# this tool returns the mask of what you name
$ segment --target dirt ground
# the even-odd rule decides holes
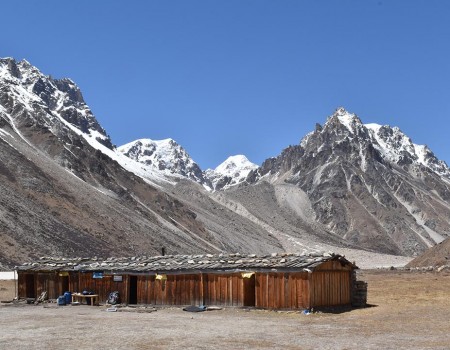
[[[30,305],[14,306],[2,303],[0,307],[0,348],[29,349],[181,349],[397,349],[450,349],[450,273],[394,271],[360,271],[358,278],[369,282],[368,302],[372,307],[337,313],[314,313],[307,315],[297,312],[281,312],[258,310],[228,309],[198,313],[189,313],[177,308],[160,309],[154,312],[107,312],[105,306],[58,306],[49,303],[47,307]],[[10,281],[0,281],[0,300],[8,300],[14,293],[14,284]]]

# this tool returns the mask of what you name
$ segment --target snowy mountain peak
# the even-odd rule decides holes
[[[203,175],[200,168],[184,149],[174,140],[169,138],[161,140],[139,139],[119,147],[117,151],[132,159],[137,162],[144,164],[155,171],[163,173],[170,176],[183,176],[200,183],[204,183]]]
[[[234,155],[236,156],[231,156],[226,159],[225,161],[215,168],[215,171],[223,174],[230,175],[234,175],[235,172],[238,171],[245,169],[249,169],[252,170],[256,168],[257,166],[248,160],[246,156],[242,155]]]
[[[213,170],[209,169],[205,171],[205,176],[211,183],[213,189],[215,190],[226,189],[242,182],[246,179],[250,171],[257,169],[258,167],[257,165],[251,162],[243,155],[237,155],[229,157],[222,163]]]
[[[327,125],[332,125],[338,121],[341,125],[345,126],[349,131],[353,133],[355,132],[355,128],[363,126],[361,121],[356,114],[351,113],[346,110],[345,108],[341,107],[340,107],[336,109],[336,111],[326,120],[328,121],[324,124]]]
[[[6,113],[11,115],[12,119],[26,119],[36,127],[50,130],[59,137],[67,133],[69,129],[74,129],[90,142],[93,139],[111,149],[113,148],[110,138],[97,121],[89,108],[84,101],[80,89],[71,79],[54,79],[45,75],[38,69],[25,60],[18,62],[11,58],[2,58],[0,62],[0,83],[6,87],[1,93],[9,97],[9,103],[5,104]],[[20,104],[21,108],[16,116],[17,104]],[[21,113],[22,108],[28,113]]]
[[[365,171],[367,163],[367,152],[373,149],[377,151],[385,161],[401,166],[425,166],[441,176],[450,177],[450,170],[445,162],[438,159],[434,154],[427,146],[414,144],[411,139],[397,127],[392,127],[388,125],[381,125],[374,123],[363,124],[358,116],[340,107],[328,118],[324,126],[316,125],[316,130],[309,133],[300,142],[301,147],[314,155],[326,148],[332,138],[335,144],[352,145],[351,147],[358,152],[358,162],[361,166],[361,170]],[[348,133],[344,131],[348,129]],[[350,152],[349,148],[346,152]]]
[[[337,108],[336,109],[334,113],[332,114],[338,116],[342,116],[355,115],[351,113],[345,109],[346,108],[341,106]]]

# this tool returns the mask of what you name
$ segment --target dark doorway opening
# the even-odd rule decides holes
[[[26,285],[26,297],[29,298],[35,298],[36,296],[35,282],[35,278],[34,274],[27,274],[25,283]]]
[[[60,291],[60,295],[64,294],[65,292],[69,291],[69,276],[62,276],[61,278],[61,282],[62,290]]]
[[[137,304],[137,276],[129,276],[129,297],[128,304]]]
[[[249,278],[243,278],[244,284],[244,290],[243,288],[244,294],[244,306],[255,306],[255,274],[254,274]]]

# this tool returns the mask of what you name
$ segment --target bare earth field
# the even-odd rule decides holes
[[[177,308],[160,309],[155,312],[113,312],[105,312],[106,306],[69,306],[57,307],[54,303],[46,306],[0,304],[0,349],[7,349],[219,349],[450,349],[450,273],[368,270],[359,272],[359,279],[369,282],[368,302],[375,306],[339,313],[315,313],[308,315],[297,312],[281,312],[257,310],[231,309],[198,313],[189,313]],[[8,300],[15,294],[13,281],[0,281],[0,300]]]

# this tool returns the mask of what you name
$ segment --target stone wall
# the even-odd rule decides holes
[[[355,271],[353,271],[352,276],[352,307],[358,308],[359,307],[366,307],[367,305],[367,290],[368,286],[367,282],[363,281],[360,281],[356,280],[356,275]]]

